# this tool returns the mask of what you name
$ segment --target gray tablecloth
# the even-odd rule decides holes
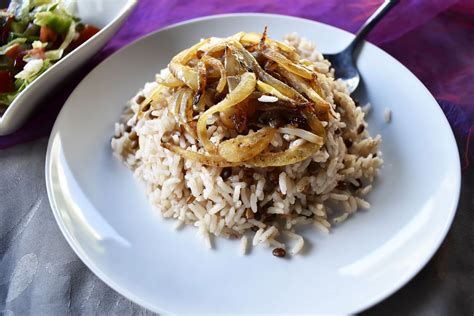
[[[130,315],[146,315],[151,313],[116,293],[89,271],[73,252],[64,239],[53,217],[47,197],[44,176],[44,167],[47,139],[42,139],[37,141],[0,151],[0,315],[89,315],[93,314]],[[463,174],[463,188],[459,208],[453,225],[444,243],[433,259],[411,282],[389,298],[364,313],[368,315],[473,315],[474,311],[474,180],[473,172]]]

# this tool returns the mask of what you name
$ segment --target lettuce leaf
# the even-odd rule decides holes
[[[5,55],[5,54],[13,45],[18,44],[22,44],[26,42],[28,40],[25,38],[16,38],[5,45],[0,47],[0,55]]]
[[[73,21],[70,17],[63,15],[58,14],[54,12],[48,11],[43,12],[39,12],[35,14],[35,18],[33,23],[40,26],[45,26],[49,27],[59,34],[64,34],[68,31],[70,26]]]

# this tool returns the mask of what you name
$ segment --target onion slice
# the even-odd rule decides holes
[[[275,50],[271,48],[267,48],[262,51],[262,53],[265,57],[275,62],[283,68],[290,72],[306,79],[313,80],[313,76],[314,76],[312,72],[306,68],[300,65],[295,64],[283,55]]]
[[[222,142],[219,146],[219,155],[229,162],[240,162],[254,158],[268,147],[276,131],[274,128],[265,127],[252,134],[246,135],[240,135],[234,138]]]
[[[198,90],[194,97],[193,101],[193,105],[196,106],[198,105],[206,90],[207,80],[207,73],[205,64],[203,60],[200,60],[197,65],[198,83]]]
[[[300,93],[286,84],[275,78],[265,71],[261,67],[251,53],[246,50],[239,42],[231,42],[236,52],[236,53],[240,55],[247,68],[253,71],[258,77],[262,81],[272,86],[276,89],[282,94],[293,100],[300,102],[308,101]]]
[[[229,162],[219,156],[215,155],[206,155],[184,149],[176,145],[168,143],[161,143],[161,146],[170,151],[177,154],[185,159],[200,163],[204,165],[216,167],[228,167],[239,166],[239,163],[235,163]]]
[[[189,48],[182,51],[175,56],[172,61],[174,61],[183,65],[186,65],[190,60],[194,58],[201,47],[209,43],[211,39],[212,38],[208,38],[206,39],[201,41]]]
[[[173,59],[169,65],[169,69],[173,76],[184,83],[194,91],[198,91],[199,86],[198,83],[198,76],[197,71],[188,66],[183,65],[175,61]]]
[[[215,145],[211,142],[207,134],[207,129],[206,127],[208,118],[212,116],[215,113],[223,111],[241,102],[247,98],[255,89],[256,82],[256,78],[255,74],[251,73],[246,73],[242,75],[241,80],[235,89],[228,94],[223,100],[200,115],[197,125],[197,132],[198,138],[200,142],[206,150],[210,153],[216,153],[217,149]]]
[[[300,162],[310,157],[317,151],[322,147],[322,144],[308,143],[280,152],[275,153],[271,152],[267,153],[262,153],[254,158],[250,160],[244,162],[245,166],[262,168],[267,167],[280,167]]]
[[[257,89],[261,92],[265,94],[270,94],[276,97],[281,100],[287,101],[288,102],[292,102],[292,100],[284,95],[276,89],[274,88],[270,85],[266,83],[259,80],[257,82]]]
[[[320,96],[310,87],[308,82],[307,82],[302,78],[281,67],[280,67],[278,71],[284,77],[294,86],[296,90],[300,92],[305,94],[315,104],[318,117],[321,117],[322,119],[327,121],[329,118],[329,111],[330,107],[329,103]]]
[[[225,69],[222,63],[219,59],[206,55],[204,55],[201,60],[206,64],[218,69],[220,73],[220,77],[216,90],[219,94],[220,93],[224,90],[226,84],[227,78],[226,70]]]
[[[165,86],[169,88],[176,88],[184,86],[185,84],[181,81],[175,78],[172,74],[169,74],[164,78],[158,75],[156,77],[156,82],[161,85]]]

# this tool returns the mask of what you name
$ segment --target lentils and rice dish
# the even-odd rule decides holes
[[[293,34],[286,37],[284,42],[268,39],[266,31],[262,34],[242,32],[227,38],[208,38],[181,52],[172,59],[168,67],[157,74],[155,82],[149,83],[128,103],[120,122],[116,124],[112,147],[116,155],[132,170],[137,179],[144,183],[150,201],[163,217],[175,219],[177,228],[185,224],[196,226],[208,247],[212,245],[211,236],[241,239],[242,253],[246,252],[247,244],[257,245],[261,244],[271,247],[275,256],[295,255],[304,248],[304,238],[296,232],[300,225],[312,225],[326,232],[335,224],[342,222],[359,208],[370,208],[364,197],[372,188],[372,183],[382,162],[378,146],[381,141],[380,136],[370,137],[363,110],[354,103],[343,84],[335,79],[329,63],[310,43]]]

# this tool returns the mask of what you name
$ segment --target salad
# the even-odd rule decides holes
[[[56,62],[97,33],[99,29],[91,25],[83,24],[78,17],[73,15],[70,3],[60,0],[12,0],[8,8],[0,11],[0,113],[8,107],[20,92]]]

